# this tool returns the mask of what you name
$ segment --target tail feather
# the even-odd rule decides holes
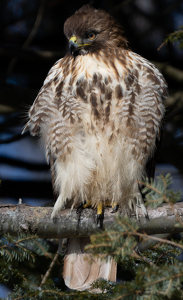
[[[116,281],[116,275],[117,265],[110,256],[107,261],[103,261],[95,258],[89,254],[84,252],[84,247],[90,242],[89,238],[73,238],[68,240],[68,244],[67,253],[64,260],[64,268],[63,275],[65,282],[66,286],[67,286],[71,289],[79,290],[80,291],[87,290],[91,290],[91,284],[98,279],[101,278],[112,281]],[[92,290],[92,292],[101,292],[97,290]]]
[[[109,256],[108,257],[107,263],[103,261],[100,268],[99,277],[97,278],[104,278],[104,279],[116,282],[117,265],[115,261]]]

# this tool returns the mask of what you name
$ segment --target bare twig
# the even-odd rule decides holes
[[[55,255],[54,258],[51,263],[49,268],[44,276],[40,285],[40,287],[45,283],[54,265],[59,255],[59,250],[58,250]]]

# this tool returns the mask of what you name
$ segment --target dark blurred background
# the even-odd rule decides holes
[[[164,134],[156,172],[171,172],[173,176],[175,187],[183,190],[183,62],[183,50],[178,48],[178,43],[165,45],[158,50],[166,37],[183,25],[183,1],[177,0],[99,0],[95,1],[35,0],[0,0],[0,117],[0,177],[1,181],[0,196],[0,203],[17,203],[19,198],[31,205],[46,205],[51,203],[53,199],[49,169],[45,159],[44,152],[40,147],[38,139],[30,137],[28,132],[21,136],[22,129],[26,121],[28,109],[33,102],[49,70],[56,60],[64,56],[67,50],[67,43],[63,33],[63,25],[66,19],[84,4],[89,3],[95,7],[104,9],[114,16],[122,25],[132,50],[150,60],[161,70],[169,85],[169,97],[166,102],[167,110],[164,125]]]

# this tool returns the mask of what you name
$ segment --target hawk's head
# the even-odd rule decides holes
[[[121,27],[115,19],[103,10],[97,10],[93,8],[88,5],[85,5],[77,11],[71,17],[67,19],[64,25],[64,32],[69,41],[69,48],[70,52],[73,56],[82,55],[96,51],[107,47],[108,48],[113,47],[111,48],[119,47],[128,48],[127,40],[123,37],[123,31]]]

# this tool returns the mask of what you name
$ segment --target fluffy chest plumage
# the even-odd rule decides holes
[[[100,126],[101,131],[105,131],[110,126],[112,126],[114,131],[114,122],[111,121],[115,116],[117,112],[117,107],[122,105],[122,99],[127,93],[125,80],[126,68],[113,60],[113,63],[111,60],[107,61],[104,55],[100,55],[100,59],[93,55],[78,56],[75,60],[72,58],[66,62],[62,60],[62,72],[57,75],[58,81],[55,87],[55,93],[53,101],[56,103],[60,116],[72,124],[87,124],[92,129],[93,126]],[[63,81],[59,81],[61,77]]]
[[[79,56],[75,59],[70,56],[66,56],[55,64],[50,71],[39,94],[34,103],[30,111],[30,120],[28,124],[33,135],[40,132],[42,139],[46,145],[48,154],[57,155],[64,158],[67,153],[71,153],[73,149],[78,147],[78,140],[84,148],[86,140],[90,141],[87,148],[91,148],[92,138],[96,138],[96,146],[103,144],[110,149],[119,146],[121,154],[123,150],[122,144],[126,143],[126,147],[130,150],[130,154],[136,159],[145,163],[147,159],[151,154],[154,149],[156,137],[158,136],[161,122],[164,112],[164,107],[162,98],[166,96],[166,84],[162,76],[156,68],[143,58],[127,50],[116,49],[112,52],[102,51],[97,54]]]

